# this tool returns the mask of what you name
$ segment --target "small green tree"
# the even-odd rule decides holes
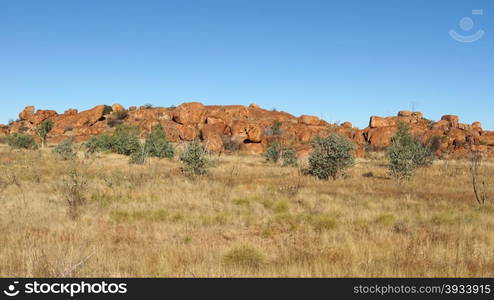
[[[294,167],[298,166],[298,159],[297,154],[295,150],[291,148],[286,148],[282,153],[283,166],[286,167]]]
[[[88,153],[92,154],[96,152],[108,151],[112,151],[111,150],[112,137],[110,135],[106,134],[101,134],[103,135],[94,136],[89,139],[84,146],[87,150]]]
[[[148,155],[152,157],[157,157],[161,159],[164,158],[172,159],[175,154],[175,149],[168,140],[164,131],[161,125],[156,125],[151,132],[146,140],[145,144],[147,151]]]
[[[6,138],[7,140],[7,144],[13,149],[23,149],[36,150],[38,147],[33,137],[19,133],[15,133],[11,135],[10,135]]]
[[[281,147],[279,143],[275,142],[272,142],[268,147],[265,153],[264,154],[265,159],[267,162],[276,163],[278,162],[281,156]]]
[[[182,172],[187,175],[203,175],[207,174],[209,162],[206,156],[206,153],[201,143],[197,140],[188,144],[184,152],[180,153],[180,160],[182,164]]]
[[[432,164],[435,157],[431,146],[425,145],[415,137],[409,133],[409,126],[405,123],[401,122],[398,127],[398,130],[396,134],[391,140],[391,146],[387,149],[388,167],[391,175],[396,178],[403,179],[410,179],[417,168],[427,166]]]
[[[69,160],[73,159],[77,157],[77,154],[74,149],[74,144],[72,140],[70,139],[66,139],[60,143],[54,148],[52,152],[59,158],[63,160]]]
[[[127,124],[122,124],[117,126],[115,131],[110,140],[110,147],[111,151],[115,153],[129,156],[135,152],[141,150],[141,145],[139,139],[139,135],[140,131],[139,127]]]
[[[38,136],[39,136],[41,140],[41,144],[43,148],[45,147],[46,139],[46,138],[48,134],[53,128],[54,124],[52,120],[48,119],[46,119],[38,125],[36,132]]]
[[[344,174],[345,170],[353,166],[355,160],[354,155],[355,145],[346,137],[337,134],[333,134],[326,138],[316,137],[312,142],[313,150],[310,155],[309,160],[309,167],[308,172],[309,174],[325,180],[331,178],[335,179]]]

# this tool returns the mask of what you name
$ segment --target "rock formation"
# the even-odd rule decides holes
[[[80,112],[75,109],[68,109],[62,114],[49,110],[37,110],[32,106],[26,107],[19,115],[19,120],[0,128],[0,136],[19,132],[35,136],[36,127],[47,118],[54,122],[54,127],[48,136],[48,142],[57,143],[68,138],[81,142],[87,141],[90,137],[112,131],[115,124],[126,123],[138,126],[141,130],[141,137],[145,138],[156,124],[162,125],[170,142],[192,141],[199,138],[210,152],[221,152],[230,149],[232,143],[236,145],[235,149],[249,153],[263,153],[271,141],[277,141],[294,148],[301,155],[307,155],[311,150],[310,141],[317,135],[325,136],[334,133],[345,135],[356,143],[358,155],[363,156],[366,150],[383,149],[389,146],[391,137],[395,134],[399,123],[403,122],[409,125],[412,133],[426,143],[433,143],[438,156],[448,158],[467,156],[471,150],[480,151],[494,158],[494,132],[483,130],[480,122],[469,124],[460,123],[459,116],[445,115],[437,123],[426,119],[421,112],[401,111],[395,117],[385,117],[371,116],[368,127],[362,130],[353,127],[351,123],[345,122],[340,125],[331,124],[314,116],[303,115],[299,117],[283,112],[265,110],[254,104],[247,107],[238,105],[216,106],[207,106],[197,102],[190,102],[171,108],[130,107],[127,111],[121,104],[114,104],[110,107],[102,105]]]

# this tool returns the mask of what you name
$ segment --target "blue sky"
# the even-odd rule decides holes
[[[161,106],[177,105],[186,101],[200,101],[206,104],[245,104],[256,103],[268,109],[275,108],[295,114],[314,114],[332,122],[348,120],[361,127],[366,127],[369,115],[394,115],[398,110],[415,108],[431,119],[438,119],[443,114],[459,114],[464,122],[482,121],[485,128],[494,129],[494,1],[354,1],[203,0],[190,1],[62,0],[0,0],[0,124],[16,118],[22,108],[29,105],[61,112],[68,108],[86,109],[99,104],[121,103],[126,106],[150,103]],[[452,29],[466,36],[483,29],[486,35],[474,43],[460,43],[447,34]],[[468,16],[474,21],[472,30],[464,31],[459,25],[459,20]],[[483,15],[472,15],[472,9],[483,9]]]

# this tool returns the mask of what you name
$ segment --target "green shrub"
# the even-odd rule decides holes
[[[279,143],[275,142],[273,143],[271,143],[264,154],[265,159],[269,162],[276,163],[278,162],[281,156],[281,147]]]
[[[19,133],[15,133],[7,137],[7,144],[13,149],[23,149],[36,150],[38,147],[33,137]]]
[[[223,258],[225,265],[231,267],[255,269],[257,270],[263,267],[266,262],[265,256],[258,250],[249,245],[241,245],[231,249]]]
[[[63,160],[69,160],[73,159],[77,157],[77,153],[74,150],[74,144],[71,139],[66,139],[60,143],[53,149],[53,153],[59,158]]]
[[[113,112],[113,110],[112,106],[106,105],[104,107],[103,115],[108,115]]]
[[[164,131],[161,125],[158,125],[154,127],[146,140],[145,144],[147,151],[147,155],[153,157],[157,157],[161,159],[164,158],[172,159],[175,154],[174,148],[168,140]]]
[[[286,148],[282,153],[283,166],[286,167],[294,167],[298,166],[298,159],[297,154],[295,150],[291,148]]]
[[[224,149],[228,151],[232,151],[232,152],[240,150],[241,143],[243,143],[240,140],[228,135],[224,135],[222,136],[222,140],[224,147]]]
[[[91,137],[85,145],[88,153],[93,153],[98,152],[109,151],[115,153],[129,156],[135,152],[141,149],[141,145],[139,139],[139,135],[140,129],[136,126],[126,124],[122,124],[118,126],[112,135],[105,134],[97,136]]]
[[[41,142],[43,148],[44,147],[46,142],[46,138],[49,132],[53,129],[54,123],[52,120],[48,119],[45,120],[39,124],[36,130],[37,135],[41,138]]]
[[[122,111],[117,111],[112,113],[108,118],[107,121],[107,125],[110,127],[114,127],[119,125],[123,123],[124,121],[128,116],[129,115],[127,110],[120,110]]]
[[[88,153],[102,152],[105,151],[111,151],[112,136],[111,136],[107,134],[104,134],[100,135],[91,137],[85,145],[86,148]]]
[[[308,172],[309,174],[325,180],[331,178],[335,179],[344,174],[345,170],[353,166],[355,160],[354,155],[355,145],[350,140],[343,136],[337,134],[333,134],[326,138],[316,137],[312,142],[313,150],[310,155],[309,160],[309,167]]]
[[[435,152],[439,150],[441,146],[442,140],[441,136],[439,136],[435,135],[434,137],[433,135],[429,143],[430,147],[433,152]]]
[[[145,145],[147,144],[140,144],[139,149],[130,155],[129,164],[136,164],[141,165],[145,163],[145,160],[148,155],[149,155],[147,146]]]
[[[207,174],[209,161],[206,157],[206,153],[203,147],[200,142],[196,140],[188,145],[185,150],[185,151],[180,154],[180,160],[183,164],[182,168],[182,172],[187,175],[203,175]]]
[[[401,179],[408,179],[412,177],[417,168],[431,165],[435,157],[433,152],[430,146],[423,145],[418,139],[409,133],[409,126],[404,123],[399,123],[398,131],[391,141],[391,145],[388,149],[387,154],[389,171],[392,176]]]
[[[122,124],[117,126],[115,131],[111,137],[110,142],[111,140],[110,147],[111,151],[118,154],[126,155],[128,156],[137,151],[140,150],[141,146],[139,139],[139,135],[140,129],[136,126],[131,125],[127,124]]]

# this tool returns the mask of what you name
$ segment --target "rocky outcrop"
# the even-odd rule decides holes
[[[445,158],[456,158],[467,157],[471,151],[480,151],[490,157],[494,157],[494,132],[483,130],[480,122],[475,122],[471,124],[460,123],[460,116],[452,115],[443,115],[440,121],[435,122],[424,118],[422,113],[402,111],[395,117],[387,117],[385,118],[373,116],[370,121],[369,127],[363,131],[366,142],[371,148],[381,149],[389,146],[391,137],[396,133],[399,122],[409,124],[411,133],[421,140],[425,144],[431,144],[436,151],[437,156]]]
[[[326,136],[332,133],[336,133],[349,137],[357,146],[357,154],[363,156],[366,150],[377,150],[386,148],[401,122],[408,124],[412,133],[424,143],[433,143],[439,157],[457,157],[466,156],[471,150],[480,151],[494,158],[494,132],[483,130],[480,121],[469,124],[460,123],[460,117],[453,115],[446,115],[436,122],[425,119],[421,112],[401,111],[395,116],[389,117],[371,116],[368,128],[361,130],[355,127],[349,122],[345,122],[340,125],[330,124],[315,116],[304,115],[297,117],[285,112],[266,110],[252,103],[249,107],[238,105],[214,106],[206,106],[198,102],[182,103],[175,108],[130,107],[127,111],[121,104],[112,104],[110,113],[103,104],[88,110],[80,112],[75,109],[68,109],[62,114],[49,110],[37,110],[32,106],[26,107],[19,115],[19,120],[1,128],[0,133],[10,134],[16,132],[35,135],[36,127],[47,118],[54,122],[54,127],[48,136],[48,142],[57,143],[69,137],[80,142],[86,141],[92,136],[112,131],[115,124],[126,123],[138,126],[141,130],[141,137],[145,138],[155,125],[159,124],[164,128],[167,138],[172,142],[191,141],[200,139],[209,152],[221,152],[230,150],[232,143],[237,145],[235,149],[248,153],[263,153],[271,142],[278,142],[293,147],[301,155],[308,155],[311,150],[310,141],[316,136]]]

